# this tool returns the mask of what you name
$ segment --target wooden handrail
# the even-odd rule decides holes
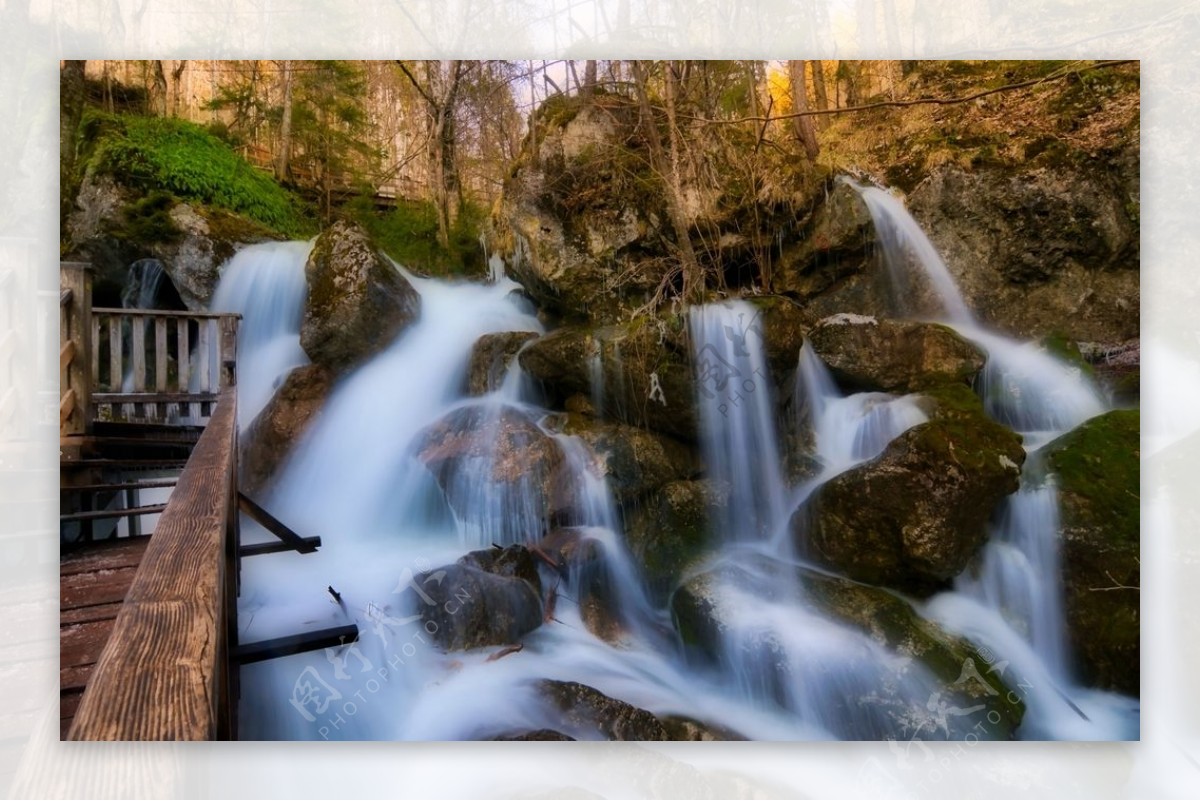
[[[135,309],[100,307],[92,308],[93,315],[103,315],[137,317],[152,317],[202,319],[224,319],[228,318],[241,319],[242,315],[238,313],[212,312],[201,312],[154,309]]]
[[[226,388],[165,508],[113,627],[113,632],[96,665],[67,738],[73,740],[209,740],[230,738],[229,633],[232,570],[228,561],[236,550],[236,485],[237,464],[236,387]]]

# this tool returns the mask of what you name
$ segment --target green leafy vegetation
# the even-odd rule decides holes
[[[342,209],[346,215],[363,226],[377,246],[393,259],[407,268],[424,275],[478,277],[486,273],[486,260],[479,241],[485,216],[483,209],[465,202],[453,225],[448,249],[441,247],[437,240],[438,229],[436,208],[431,201],[397,200],[395,208],[385,211],[377,211],[370,196],[360,195]]]
[[[299,201],[270,177],[256,170],[225,143],[198,125],[180,119],[119,115],[89,111],[83,120],[85,168],[112,174],[125,184],[151,193],[139,204],[147,207],[137,211],[158,234],[164,233],[162,219],[170,205],[163,206],[168,193],[182,199],[196,201],[243,215],[273,231],[290,236],[301,236],[312,232],[312,225],[305,218]]]

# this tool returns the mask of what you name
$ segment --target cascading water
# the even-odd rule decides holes
[[[939,254],[899,199],[876,187],[863,187],[847,181],[858,190],[871,213],[894,288],[910,287],[914,275],[923,278],[940,308],[931,316],[943,320],[984,350],[988,357],[978,385],[987,413],[999,422],[1022,434],[1029,455],[1019,491],[1007,500],[977,566],[960,576],[953,591],[930,600],[925,611],[934,619],[1009,658],[1024,682],[1040,685],[1030,698],[1021,734],[1030,738],[1071,739],[1124,739],[1138,736],[1136,701],[1073,686],[1063,612],[1063,587],[1059,556],[1058,498],[1053,482],[1031,478],[1039,447],[1106,409],[1100,393],[1080,370],[1059,360],[1034,343],[1022,343],[983,328],[971,314]]]
[[[689,320],[706,477],[727,499],[711,520],[710,556],[685,576],[705,575],[722,620],[711,660],[677,647],[670,614],[651,600],[623,538],[623,520],[594,456],[581,440],[561,433],[515,359],[497,391],[471,399],[462,393],[471,347],[485,333],[543,330],[515,284],[495,267],[486,286],[407,277],[421,296],[420,318],[377,356],[340,380],[313,427],[295,449],[264,505],[304,535],[322,535],[324,547],[313,555],[285,554],[244,563],[239,615],[243,642],[356,621],[363,635],[355,645],[250,665],[242,670],[242,736],[293,739],[478,739],[548,727],[585,740],[603,735],[548,705],[539,680],[577,681],[658,715],[686,715],[755,739],[907,737],[927,739],[952,736],[947,717],[962,713],[945,695],[984,667],[964,664],[960,683],[947,679],[829,607],[831,581],[845,593],[851,585],[797,559],[788,518],[823,481],[879,454],[895,436],[927,419],[918,399],[871,393],[843,396],[810,346],[799,354],[794,404],[820,466],[817,475],[792,487],[783,475],[774,394],[754,307],[741,301],[693,308]],[[991,650],[1008,683],[1020,682],[1028,711],[1019,733],[1029,738],[1130,736],[1129,700],[1072,686],[1065,669],[1053,486],[1030,484],[1011,500],[977,569],[959,578],[956,589],[918,605],[885,593],[897,610],[915,610]],[[419,622],[422,583],[467,552],[515,543],[541,546],[557,537],[581,556],[557,570],[541,566],[545,623],[521,639],[521,650],[489,648],[443,653]],[[988,401],[991,414],[1043,439],[1095,413],[1088,385],[1054,359],[979,328],[941,264],[946,281],[932,281],[943,301],[941,316],[988,351],[997,389]],[[283,313],[302,304],[280,276],[235,295],[269,295],[241,309],[244,333],[273,318],[272,334],[242,338],[243,360],[297,337],[298,319]],[[625,395],[620,341],[596,343],[612,350],[584,366],[596,394],[595,411],[609,399],[618,418]],[[880,237],[922,260],[937,253],[890,195],[872,204],[892,228]],[[593,598],[608,597],[609,620],[597,630]],[[295,365],[277,358],[268,383]],[[1080,400],[1060,415],[1061,397]]]
[[[249,425],[270,399],[289,371],[309,362],[299,343],[306,295],[305,264],[312,247],[312,242],[282,242],[251,245],[238,252],[225,266],[212,302],[214,311],[238,313],[242,315],[238,334],[239,350],[237,368],[239,423],[243,429]]]
[[[127,280],[121,294],[122,307],[129,309],[150,309],[157,308],[161,283],[165,274],[164,265],[157,259],[148,258],[137,260],[130,265]]]

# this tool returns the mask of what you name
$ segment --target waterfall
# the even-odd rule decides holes
[[[1038,688],[1026,699],[1027,711],[1021,731],[1025,737],[1060,739],[1121,739],[1137,735],[1136,709],[1130,700],[1073,685],[1062,601],[1064,591],[1059,554],[1058,495],[1052,482],[1031,478],[1039,447],[1106,410],[1101,393],[1081,370],[1058,359],[1034,343],[1020,342],[984,328],[969,311],[943,260],[899,199],[878,187],[863,187],[847,181],[861,194],[875,225],[894,293],[911,291],[913,277],[921,277],[940,307],[934,315],[982,348],[988,357],[977,387],[988,415],[1022,435],[1029,456],[1019,490],[1005,501],[977,564],[957,579],[954,592],[938,595],[927,604],[926,614],[1013,662],[1015,675]]]
[[[147,258],[137,260],[130,265],[126,283],[121,292],[122,307],[129,309],[152,309],[157,308],[159,289],[165,273],[163,264],[158,259]]]
[[[773,535],[785,520],[785,494],[781,471],[772,387],[763,349],[763,334],[755,307],[741,301],[691,308],[689,321],[700,413],[702,446],[710,476],[731,488],[730,502],[717,513],[715,529],[718,539],[725,541],[756,541]]]
[[[214,311],[242,314],[238,332],[237,376],[240,426],[244,430],[257,416],[292,369],[309,362],[300,345],[300,332],[306,296],[305,264],[312,247],[312,242],[273,242],[248,246],[236,253],[225,266],[211,305]]]

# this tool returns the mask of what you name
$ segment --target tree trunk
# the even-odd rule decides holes
[[[794,112],[799,113],[808,111],[807,93],[805,79],[805,60],[793,60],[788,62],[789,76]],[[811,116],[796,116],[792,118],[796,135],[803,145],[807,157],[810,162],[815,162],[819,153],[819,148]]]
[[[186,68],[187,60],[178,60],[171,71],[172,89],[172,112],[174,116],[182,116],[183,107],[182,94],[180,86],[182,76]]]
[[[597,82],[597,60],[586,60],[585,64],[583,86],[583,93],[589,95],[594,92]]]
[[[76,136],[82,117],[85,100],[85,71],[86,61],[78,60],[68,60],[63,63],[60,80],[60,188],[61,216],[64,221],[74,201],[76,146]]]
[[[281,182],[287,179],[289,170],[292,122],[292,80],[291,61],[284,60],[281,65],[281,79],[283,92],[282,115],[280,129],[280,147],[276,158],[275,171],[276,179]]]
[[[168,113],[167,84],[163,62],[159,60],[153,60],[151,64],[152,76],[152,85],[149,94],[150,105],[152,113],[160,117],[166,117]]]
[[[823,62],[819,60],[813,60],[809,62],[812,73],[816,103],[816,109],[824,111],[829,110],[829,104],[824,74]]]
[[[683,278],[683,296],[686,302],[695,303],[702,301],[704,283],[698,260],[691,242],[690,232],[683,206],[682,191],[678,169],[678,154],[673,146],[669,159],[665,152],[649,101],[647,79],[643,62],[633,60],[631,64],[639,105],[640,123],[649,146],[652,170],[659,175],[665,187],[667,211],[673,227],[680,259]],[[674,78],[669,64],[663,64],[666,71],[666,87],[665,98],[669,123],[673,142],[675,137]]]

